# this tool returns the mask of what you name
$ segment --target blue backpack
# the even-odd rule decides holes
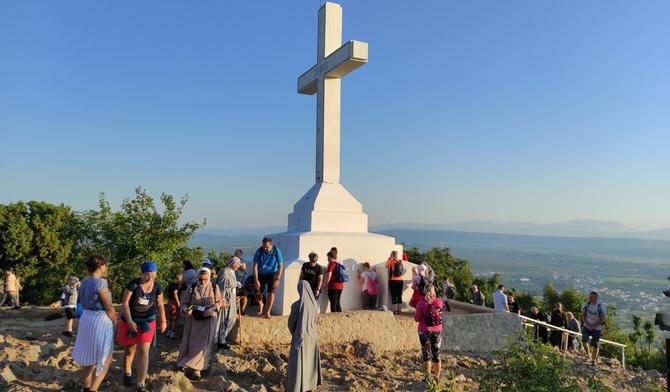
[[[336,266],[333,273],[335,281],[338,282],[343,283],[348,281],[348,276],[345,269],[344,265],[340,264],[341,263],[336,263]]]

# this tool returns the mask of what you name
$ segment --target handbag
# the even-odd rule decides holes
[[[211,317],[211,313],[210,316],[204,316],[204,311],[203,311],[196,309],[192,311],[192,314],[191,314],[194,319],[200,321],[207,319]]]

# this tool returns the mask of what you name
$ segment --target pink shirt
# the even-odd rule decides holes
[[[418,303],[414,317],[415,321],[419,322],[418,327],[418,332],[435,332],[442,331],[442,325],[434,326],[429,326],[426,324],[426,320],[428,313],[429,308],[432,306],[436,306],[443,309],[443,302],[438,298],[434,298],[431,306],[423,299]]]

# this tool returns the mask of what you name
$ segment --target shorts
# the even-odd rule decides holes
[[[440,363],[440,352],[442,337],[442,331],[427,331],[425,332],[419,332],[419,335],[421,347],[423,362],[427,362],[430,360],[435,363]]]
[[[138,331],[134,337],[128,337],[129,328],[127,323],[121,318],[118,325],[118,329],[116,339],[118,343],[124,346],[130,346],[135,345],[141,343],[152,343],[154,337],[156,326],[156,320],[152,320],[148,322],[150,329],[146,332],[142,332],[142,329],[138,326]]]
[[[71,320],[69,319],[74,319],[77,317],[76,314],[76,308],[65,308],[65,311],[66,319]]]
[[[256,290],[256,294],[262,294],[266,285],[267,289],[267,293],[269,294],[274,292],[274,281],[275,283],[277,273],[271,273],[273,274],[265,275],[259,274],[258,279],[260,283],[260,290]]]
[[[180,316],[180,310],[175,300],[169,300],[167,305],[168,313],[167,311],[167,316],[171,321],[175,322],[179,320]]]
[[[589,336],[592,337],[591,344],[591,346],[595,348],[599,347],[599,342],[601,334],[601,330],[598,330],[594,329],[590,331],[585,327],[582,327],[582,342],[584,343],[588,342],[589,338]]]

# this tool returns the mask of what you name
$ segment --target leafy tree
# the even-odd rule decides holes
[[[485,302],[488,307],[493,307],[493,294],[497,289],[500,283],[500,277],[501,275],[498,271],[491,276],[487,278],[481,277],[477,277],[473,279],[473,284],[477,285],[479,290],[485,295]]]
[[[100,209],[95,220],[96,226],[89,228],[89,237],[94,243],[93,248],[102,249],[103,255],[107,256],[112,264],[109,275],[109,286],[118,301],[126,283],[139,275],[141,263],[148,260],[156,262],[159,268],[159,279],[164,282],[170,280],[170,274],[180,266],[180,262],[175,263],[175,255],[182,251],[188,239],[202,226],[195,222],[189,222],[179,226],[178,221],[188,200],[187,196],[182,197],[178,205],[174,200],[173,196],[163,193],[160,198],[163,208],[162,213],[158,211],[152,198],[141,187],[136,189],[134,199],[124,198],[120,211],[113,211],[101,192],[100,197]]]
[[[642,325],[642,318],[634,314],[631,314],[632,318],[633,326],[633,332],[628,335],[629,340],[633,346],[635,352],[637,355],[637,349],[636,344],[642,344],[642,340],[643,334],[641,329]]]
[[[648,320],[644,322],[644,333],[645,331],[644,337],[645,341],[648,345],[648,348],[650,352],[651,350],[651,346],[654,342],[655,336],[654,326],[652,322]]]
[[[428,263],[435,272],[438,283],[441,282],[445,275],[450,277],[450,280],[456,288],[456,298],[460,300],[469,300],[470,296],[469,292],[469,288],[473,281],[473,276],[469,268],[469,260],[454,258],[450,253],[450,248],[434,248],[424,253],[419,252],[418,248],[415,247],[406,251],[408,257],[411,262],[419,264],[424,262]],[[441,291],[441,285],[438,284],[438,291]]]
[[[39,304],[51,303],[58,298],[61,289],[68,275],[81,272],[81,268],[77,267],[72,256],[77,240],[77,232],[73,228],[78,227],[78,217],[69,207],[62,205],[55,205],[43,202],[32,201],[26,204],[22,202],[0,207],[0,264],[4,267],[12,266],[23,283],[22,301]]]
[[[569,311],[574,313],[575,317],[580,318],[581,308],[586,299],[579,290],[573,287],[575,286],[571,285],[564,286],[562,291],[559,297],[559,301],[562,305],[565,312]]]
[[[552,283],[548,283],[543,290],[542,305],[542,309],[546,312],[551,313],[555,306],[556,302],[560,302],[560,297],[557,291],[554,287]]]
[[[515,301],[518,302],[525,316],[530,315],[530,309],[533,307],[541,307],[541,299],[527,292],[523,292],[515,294]]]

